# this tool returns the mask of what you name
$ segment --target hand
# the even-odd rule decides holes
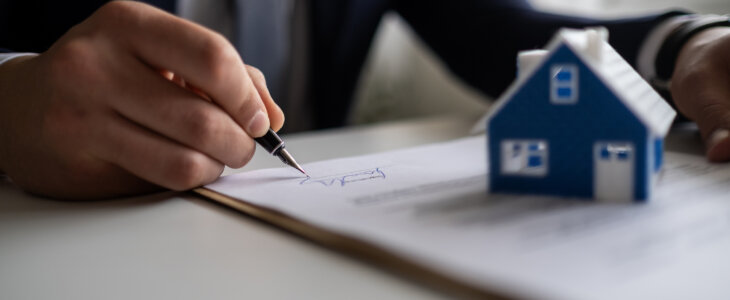
[[[140,2],[121,1],[108,3],[63,36],[46,52],[35,57],[17,58],[0,66],[0,167],[16,184],[30,192],[60,198],[98,198],[140,193],[163,188],[185,190],[216,180],[225,166],[241,167],[252,158],[255,147],[252,137],[262,136],[269,127],[277,130],[283,125],[283,113],[269,95],[261,72],[244,64],[236,51],[221,35]]]
[[[678,57],[670,88],[674,102],[680,111],[686,116],[697,123],[702,137],[705,142],[707,151],[707,158],[711,161],[730,161],[730,27],[715,27],[703,31],[693,37],[685,44]]]

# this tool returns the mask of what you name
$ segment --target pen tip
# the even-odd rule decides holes
[[[298,170],[308,177],[309,177],[308,173],[303,169],[300,167]]]
[[[308,177],[310,176],[306,173],[306,172],[294,159],[289,153],[287,150],[283,149],[282,148],[279,152],[280,157],[284,163],[293,167]]]
[[[308,173],[297,163],[295,162],[297,161],[292,161],[293,165],[294,169],[295,168],[303,174],[308,177],[309,177]]]
[[[297,161],[292,161],[292,166],[303,174],[309,177],[309,176],[305,170],[297,163],[295,162]]]

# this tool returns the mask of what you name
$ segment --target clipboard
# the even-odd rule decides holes
[[[429,268],[386,250],[372,243],[331,231],[321,227],[311,224],[279,211],[259,206],[243,200],[238,200],[204,187],[192,189],[192,192],[206,199],[225,206],[299,236],[325,247],[339,252],[413,280],[429,287],[434,288],[455,296],[470,299],[488,299],[492,300],[511,299],[509,296],[456,280]]]

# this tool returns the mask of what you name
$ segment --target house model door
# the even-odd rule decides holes
[[[624,142],[599,142],[594,144],[594,181],[593,190],[595,199],[607,200],[621,202],[629,202],[633,200],[634,196],[634,183],[635,153],[633,144]]]

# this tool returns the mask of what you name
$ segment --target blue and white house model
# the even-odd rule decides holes
[[[487,117],[489,176],[489,190],[495,193],[521,193],[590,198],[601,200],[642,202],[648,200],[658,172],[662,166],[663,140],[677,114],[667,103],[607,42],[608,33],[605,28],[591,28],[585,30],[561,29],[544,50],[523,51],[518,56],[518,75],[516,80],[493,106]]]

